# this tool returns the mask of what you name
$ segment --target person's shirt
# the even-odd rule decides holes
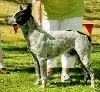
[[[43,1],[42,8],[42,13],[44,14],[42,14],[44,18],[52,20],[60,20],[76,17],[80,17],[84,15],[84,1],[82,0],[41,0]]]

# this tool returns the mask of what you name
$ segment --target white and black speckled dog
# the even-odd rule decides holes
[[[78,56],[79,63],[81,64],[85,72],[84,82],[85,81],[87,81],[88,75],[89,74],[91,78],[91,87],[93,87],[95,86],[94,81],[94,76],[93,69],[91,67],[91,41],[90,37],[85,34],[82,33],[77,31],[68,30],[56,31],[58,32],[54,31],[47,32],[41,29],[38,25],[34,19],[31,14],[31,10],[32,6],[30,3],[24,11],[21,6],[21,10],[14,15],[15,16],[9,17],[6,20],[6,21],[8,24],[12,24],[16,25],[18,24],[22,30],[24,36],[27,42],[28,46],[29,49],[36,62],[36,73],[38,74],[37,81],[37,85],[40,80],[41,77],[42,83],[42,87],[45,88],[46,84],[46,68],[46,63],[47,59],[50,59],[55,57],[65,52],[66,53],[69,55],[74,55]]]

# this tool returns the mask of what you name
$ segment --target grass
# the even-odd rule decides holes
[[[92,64],[95,71],[96,85],[96,89],[90,88],[90,80],[89,80],[87,85],[83,83],[83,75],[79,71],[77,64],[75,69],[71,69],[70,75],[72,79],[72,83],[70,84],[62,84],[60,81],[60,74],[61,70],[60,65],[56,70],[55,68],[54,76],[54,80],[52,80],[50,84],[49,82],[46,89],[41,89],[39,84],[38,86],[34,85],[34,83],[36,78],[34,68],[34,61],[33,61],[31,56],[27,50],[26,45],[26,43],[23,38],[18,39],[20,38],[18,37],[22,35],[22,33],[20,32],[16,34],[12,33],[10,33],[10,38],[13,39],[14,37],[14,40],[9,41],[6,37],[6,39],[2,39],[2,43],[4,54],[4,61],[6,64],[7,68],[10,72],[10,74],[6,75],[7,74],[1,75],[0,76],[0,92],[23,92],[24,89],[24,92],[58,92],[70,92],[68,91],[75,92],[99,92],[100,90],[99,88],[100,84],[100,73],[99,75],[100,69],[100,50],[100,45],[93,45],[94,48],[92,54],[92,58],[93,64]],[[4,30],[2,33],[2,38],[6,33],[7,31]],[[79,75],[76,74],[79,73]],[[8,36],[9,38],[9,33]],[[20,34],[19,36],[17,35]],[[6,41],[8,40],[8,42]]]
[[[4,60],[7,66],[7,68],[10,72],[10,74],[6,75],[0,75],[0,92],[23,92],[24,89],[24,92],[56,92],[70,92],[68,91],[75,92],[99,92],[100,90],[99,88],[100,84],[100,74],[98,74],[100,71],[100,53],[100,45],[95,45],[93,46],[94,48],[92,55],[93,65],[93,67],[95,71],[96,84],[96,88],[94,89],[89,87],[90,85],[90,80],[89,80],[87,85],[86,86],[83,82],[83,78],[82,74],[78,72],[78,69],[77,68],[73,69],[75,70],[71,69],[70,75],[72,79],[72,83],[70,84],[62,84],[60,81],[60,67],[57,68],[59,69],[54,69],[57,71],[54,74],[54,80],[52,80],[50,84],[49,82],[46,89],[41,89],[39,84],[38,86],[34,85],[34,83],[36,78],[34,72],[35,74],[34,67],[34,62],[32,60],[31,56],[28,52],[26,48],[26,43],[24,41],[22,42],[19,41],[18,43],[14,42],[13,41],[13,45],[12,42],[5,43],[7,42],[3,42],[2,47],[3,45],[4,56]],[[77,73],[81,74],[79,75],[77,75]],[[79,81],[80,79],[80,83]]]
[[[99,20],[100,18],[100,6],[99,8],[100,4],[100,0],[84,0],[85,12],[85,14],[84,19],[93,20]]]
[[[50,82],[47,83],[47,87],[46,89],[42,89],[41,90],[40,85],[34,85],[35,79],[36,79],[34,67],[34,62],[30,54],[27,49],[27,45],[22,34],[21,30],[19,29],[17,34],[14,33],[13,28],[13,27],[6,25],[5,26],[4,18],[11,15],[19,9],[19,5],[17,2],[17,4],[13,2],[7,2],[11,0],[3,1],[4,0],[0,1],[0,21],[1,25],[0,26],[0,30],[2,33],[2,44],[4,55],[4,61],[6,64],[7,68],[10,72],[11,73],[7,75],[5,74],[0,74],[0,92],[100,92],[100,73],[99,75],[100,69],[100,45],[93,45],[92,59],[93,63],[92,64],[95,71],[96,86],[93,90],[93,88],[90,88],[90,80],[89,80],[87,85],[83,83],[83,75],[78,67],[80,66],[76,65],[75,68],[70,70],[70,75],[72,79],[72,83],[70,84],[63,84],[60,82],[61,66],[60,62],[58,62],[58,66],[60,66],[56,69],[55,70],[54,75],[54,79]],[[94,27],[92,36],[93,44],[100,44],[100,28],[98,28],[99,24],[97,27]],[[83,26],[83,31],[87,33],[88,34],[85,28]],[[88,0],[84,0],[87,2],[85,2],[87,5]],[[91,14],[95,14],[94,12]],[[97,22],[95,23],[97,23],[96,25],[99,23]],[[7,7],[7,8],[4,7],[8,6]],[[90,7],[91,7],[92,6],[87,6]],[[90,10],[92,8],[88,9]],[[79,73],[79,75],[76,74]],[[2,6],[5,5],[7,6]],[[97,9],[99,10],[98,7]],[[92,18],[91,15],[90,17]],[[10,6],[10,10],[9,8]],[[98,1],[99,3],[99,0]]]

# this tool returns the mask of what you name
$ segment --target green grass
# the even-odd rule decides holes
[[[10,72],[10,74],[6,75],[7,74],[1,75],[0,76],[0,92],[23,92],[24,89],[24,92],[57,92],[70,92],[68,91],[75,92],[99,92],[100,90],[99,88],[100,84],[100,73],[99,75],[100,69],[100,45],[93,45],[92,59],[93,63],[92,64],[95,71],[96,86],[93,90],[93,88],[90,88],[90,80],[89,80],[87,85],[83,83],[83,75],[79,69],[79,66],[77,65],[76,64],[75,69],[71,69],[70,71],[70,75],[72,79],[72,83],[70,84],[62,84],[60,81],[61,68],[61,64],[62,63],[58,62],[58,66],[59,66],[56,70],[55,68],[54,76],[54,80],[52,80],[50,84],[48,81],[47,86],[47,88],[46,89],[42,89],[41,90],[40,85],[34,85],[34,84],[36,77],[34,67],[34,61],[33,61],[31,56],[27,49],[27,45],[22,34],[21,30],[19,29],[17,34],[14,33],[13,28],[13,27],[5,25],[1,25],[0,28],[0,29],[2,32],[2,44],[4,55],[4,61],[6,64],[7,68]],[[79,73],[79,75],[76,74]],[[58,59],[60,62],[59,58]]]
[[[95,72],[95,76],[96,86],[93,90],[93,88],[90,88],[90,80],[89,80],[87,85],[83,83],[83,75],[80,70],[78,65],[75,66],[75,68],[70,70],[70,75],[72,79],[72,83],[70,84],[62,84],[60,81],[61,67],[60,58],[57,59],[59,60],[58,65],[59,67],[56,69],[54,69],[54,79],[50,82],[47,83],[47,88],[43,89],[40,88],[40,85],[34,85],[35,79],[36,79],[34,67],[34,62],[30,54],[27,49],[27,45],[22,34],[21,30],[19,29],[17,34],[14,33],[13,28],[13,27],[5,25],[4,18],[8,16],[10,16],[19,9],[19,3],[16,4],[15,1],[18,1],[16,0],[1,0],[0,3],[0,24],[3,24],[1,25],[0,26],[0,30],[2,33],[2,44],[4,55],[4,61],[7,67],[7,68],[10,72],[11,73],[7,75],[5,74],[0,74],[0,92],[100,92],[100,73],[99,75],[100,69],[100,45],[93,45],[92,60],[92,64]],[[88,12],[86,12],[85,18],[93,19],[99,19],[100,16],[98,16],[96,14],[96,18],[92,17],[95,16],[95,10],[97,10],[98,15],[100,15],[98,6],[96,7],[97,9],[94,9],[92,6],[91,2],[88,1],[90,0],[85,0],[85,5]],[[93,41],[92,43],[100,44],[100,28],[95,28],[93,29],[92,40]],[[98,21],[96,25],[98,25],[97,27],[99,27],[99,22]],[[86,6],[88,5],[88,2],[90,6]],[[13,1],[13,2],[9,2],[9,1]],[[98,2],[100,1],[98,0],[97,0]],[[85,28],[82,29],[85,30]],[[78,73],[79,75],[76,74]],[[24,4],[23,6],[25,6]]]
[[[96,86],[93,90],[93,88],[90,88],[90,80],[89,80],[87,85],[83,83],[83,76],[77,65],[75,69],[71,69],[70,74],[70,75],[72,79],[72,83],[70,84],[62,84],[60,81],[60,74],[61,70],[60,65],[56,70],[55,68],[54,76],[54,80],[52,80],[50,84],[48,81],[47,86],[47,88],[46,89],[42,89],[41,90],[40,85],[34,85],[35,79],[36,79],[34,67],[34,61],[33,61],[31,56],[27,50],[26,46],[26,42],[24,41],[18,41],[17,43],[15,42],[7,42],[9,43],[4,42],[2,43],[4,54],[4,60],[6,64],[7,68],[10,72],[10,74],[6,75],[7,74],[1,75],[0,76],[0,92],[57,92],[70,92],[68,91],[75,92],[98,92],[100,91],[99,86],[100,88],[100,73],[99,75],[100,69],[100,45],[93,45],[94,48],[92,54],[92,59],[93,63],[92,64],[95,71]],[[79,75],[76,74],[78,73]]]

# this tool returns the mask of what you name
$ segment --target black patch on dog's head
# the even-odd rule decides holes
[[[23,10],[22,6],[20,4],[20,10]]]
[[[14,17],[16,18],[16,23],[20,25],[22,25],[26,23],[30,18],[31,16],[31,12],[32,4],[29,4],[25,10],[20,9],[22,10],[20,11],[17,13],[16,13]]]

